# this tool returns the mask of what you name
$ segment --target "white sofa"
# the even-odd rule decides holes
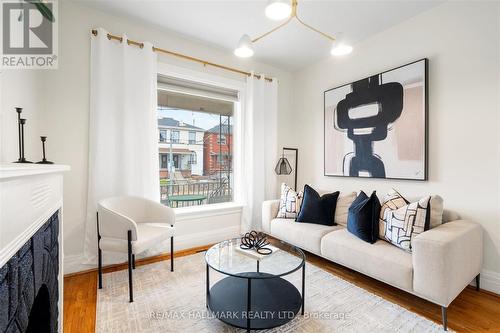
[[[458,215],[448,211],[444,211],[442,224],[415,237],[411,254],[383,240],[378,240],[374,245],[363,241],[346,231],[347,215],[336,212],[336,226],[327,226],[309,223],[298,223],[291,219],[275,218],[278,212],[279,200],[272,200],[263,202],[262,211],[262,228],[265,233],[310,252],[379,280],[442,306],[443,326],[447,330],[446,308],[475,277],[477,289],[479,289],[479,275],[482,264],[483,238],[482,229],[478,223],[459,219]]]

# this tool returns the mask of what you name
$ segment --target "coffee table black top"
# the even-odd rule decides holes
[[[238,237],[233,239],[227,240],[214,245],[207,251],[205,256],[206,262],[211,268],[223,274],[236,277],[258,279],[273,278],[290,274],[301,268],[304,264],[305,260],[305,256],[302,250],[285,242],[279,242],[271,244],[278,249],[271,254],[258,259],[251,256],[240,251],[241,240]],[[259,272],[265,274],[251,274]]]

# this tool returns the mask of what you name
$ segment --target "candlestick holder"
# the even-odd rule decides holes
[[[46,161],[45,148],[46,136],[41,136],[40,138],[42,143],[43,159],[40,161],[36,163],[38,164],[53,164],[55,163],[47,160]]]
[[[25,156],[24,155],[24,126],[26,123],[26,119],[22,118],[21,119],[22,108],[16,107],[16,111],[18,115],[18,127],[19,147],[19,156],[18,160],[13,163],[33,163],[30,161],[26,160]]]

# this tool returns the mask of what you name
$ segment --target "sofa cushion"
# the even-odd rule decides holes
[[[438,195],[432,195],[430,201],[430,229],[431,229],[440,225],[443,223],[444,202],[442,197]]]
[[[450,219],[446,220],[447,216],[444,215],[445,211],[444,210],[444,201],[442,197],[438,195],[431,195],[430,204],[429,202],[430,208],[430,224],[429,229],[436,227],[448,221],[455,220],[459,219],[459,216],[457,216],[450,220]],[[421,197],[406,197],[407,201],[412,202],[418,201]]]
[[[384,198],[380,212],[380,219],[379,226],[381,238],[407,251],[411,252],[413,239],[418,235],[429,229],[430,221],[430,213],[429,204],[431,197],[427,196],[415,202],[410,203],[399,193],[393,189]]]
[[[291,244],[313,253],[320,254],[320,250],[321,238],[328,233],[343,227],[337,226],[328,226],[311,223],[298,223],[290,219],[274,219],[271,223],[271,235]]]
[[[352,203],[357,197],[357,192],[348,192],[346,193],[340,193],[339,198],[338,196],[337,201],[334,219],[335,224],[339,224],[347,227],[348,210]],[[325,194],[330,193],[329,191],[321,190],[316,191],[321,195]],[[300,207],[300,201],[299,206]]]
[[[378,240],[378,227],[380,211],[380,203],[375,191],[374,190],[369,198],[362,190],[357,198],[353,202],[349,209],[347,230],[351,233],[362,240],[373,244]]]
[[[367,275],[407,291],[412,291],[413,275],[412,257],[410,253],[404,251],[386,242],[380,241],[373,244],[368,243],[361,240],[349,233],[345,228],[328,233],[321,239],[321,255],[326,258]]]
[[[357,196],[356,192],[352,192],[345,195],[340,195],[337,200],[337,202],[335,214],[335,221],[336,223],[344,226],[347,227],[348,210],[351,205],[356,198]]]
[[[280,202],[278,211],[277,218],[291,218],[296,219],[300,206],[299,201],[302,193],[298,193],[287,185],[286,183],[282,183],[281,187],[281,191]]]
[[[303,198],[299,213],[296,219],[297,222],[314,223],[331,226],[336,224],[334,220],[337,199],[340,193],[338,191],[333,193],[325,194],[321,196],[313,188],[306,184],[304,187],[304,191]]]

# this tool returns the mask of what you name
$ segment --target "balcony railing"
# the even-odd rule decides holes
[[[228,183],[224,178],[221,182],[217,180],[205,182],[189,182],[182,184],[177,183],[173,184],[160,184],[160,190],[161,200],[162,204],[175,208],[180,207],[196,206],[200,205],[225,202],[228,202],[232,200],[232,190]]]

